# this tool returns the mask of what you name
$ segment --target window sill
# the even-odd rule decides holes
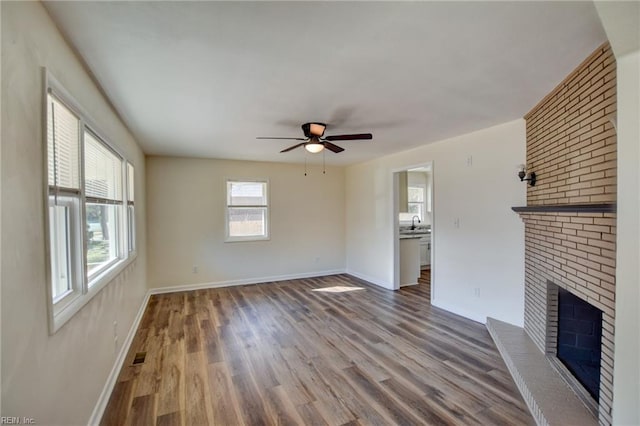
[[[267,237],[227,237],[224,242],[227,243],[248,242],[253,242],[268,241],[270,240],[270,236],[265,236]]]
[[[87,293],[78,296],[63,309],[58,312],[51,314],[49,331],[50,335],[53,335],[90,301],[93,297],[116,278],[127,267],[137,258],[137,253],[132,253],[126,258],[116,263],[110,268],[106,270],[94,278],[93,282],[89,288]]]

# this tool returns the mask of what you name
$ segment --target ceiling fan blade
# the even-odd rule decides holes
[[[300,143],[287,148],[281,151],[280,152],[280,153],[284,153],[305,145],[305,142],[301,143]]]
[[[305,138],[286,137],[256,137],[256,139],[262,139],[281,140],[299,140],[303,141],[307,139]]]
[[[338,153],[344,151],[344,149],[343,148],[331,143],[331,142],[326,141],[322,143],[325,147],[327,149],[335,153]]]
[[[372,139],[372,134],[370,133],[364,133],[360,134],[337,135],[327,136],[324,139],[328,141],[334,141],[357,140],[368,140]]]

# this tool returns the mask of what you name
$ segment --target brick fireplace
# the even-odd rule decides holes
[[[615,294],[616,218],[616,134],[615,130],[616,98],[616,66],[614,56],[608,43],[595,50],[581,65],[525,116],[527,136],[527,169],[536,173],[537,184],[527,189],[527,206],[516,208],[525,224],[525,331],[538,348],[545,354],[590,409],[600,424],[611,424],[613,391]],[[556,360],[558,337],[558,291],[566,291],[602,312],[600,346],[600,381],[596,400],[588,395],[581,384]]]
[[[602,311],[600,383],[599,398],[595,410],[601,424],[610,424],[613,393],[613,368],[615,301],[615,213],[520,212],[525,224],[525,330],[541,351],[552,357],[556,356],[557,340],[558,288],[564,289]],[[575,390],[575,383],[570,383]]]

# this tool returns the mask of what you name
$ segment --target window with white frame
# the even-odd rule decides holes
[[[227,207],[226,217],[227,241],[247,241],[264,240],[269,238],[269,230],[268,183],[264,180],[246,181],[248,180],[227,180],[226,184],[227,196]]]
[[[47,109],[48,211],[49,233],[50,274],[51,282],[50,292],[55,314],[62,310],[81,294],[81,283],[83,272],[83,266],[80,255],[82,248],[81,216],[80,141],[81,124],[79,117],[53,96],[49,95]]]
[[[89,286],[94,285],[97,277],[123,257],[121,227],[123,204],[122,171],[123,159],[113,152],[107,145],[91,132],[84,131],[84,154],[85,210],[86,224],[88,231],[87,240],[86,261]]]
[[[421,221],[425,220],[424,219],[425,207],[425,186],[408,186],[408,213],[418,216]]]
[[[76,312],[120,271],[132,253],[132,244],[135,240],[135,226],[126,209],[133,204],[133,168],[115,148],[98,135],[87,121],[86,115],[51,76],[47,74],[46,103],[47,130],[46,135],[47,200],[48,212],[46,219],[48,234],[48,266],[49,272],[48,289],[50,309],[50,332],[54,332]]]

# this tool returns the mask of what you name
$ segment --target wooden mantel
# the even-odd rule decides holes
[[[536,212],[545,213],[616,213],[617,209],[616,203],[606,203],[604,204],[568,204],[546,205],[537,205],[512,207],[512,210],[517,213],[532,213]]]

